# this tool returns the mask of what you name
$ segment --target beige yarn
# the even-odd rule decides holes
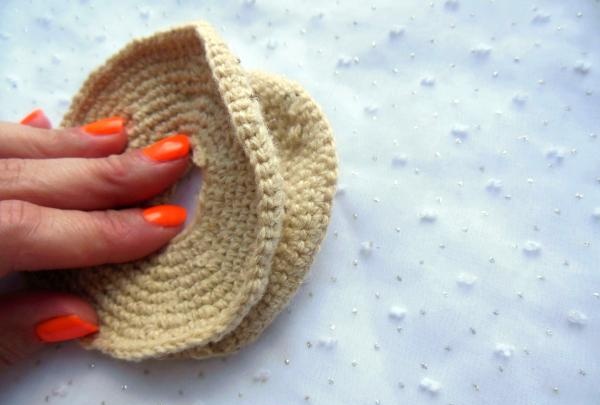
[[[63,126],[74,126],[112,115],[129,116],[130,148],[139,148],[174,132],[189,133],[193,146],[193,162],[202,168],[203,182],[194,223],[162,250],[147,258],[132,263],[66,271],[44,272],[32,275],[36,284],[73,291],[87,298],[94,304],[100,319],[100,334],[83,342],[86,347],[100,350],[115,357],[131,360],[162,357],[208,357],[233,352],[256,339],[293,296],[310,266],[326,230],[336,181],[336,161],[332,132],[322,112],[300,86],[282,78],[258,72],[246,73],[208,24],[200,22],[175,28],[132,43],[89,76],[63,120]]]

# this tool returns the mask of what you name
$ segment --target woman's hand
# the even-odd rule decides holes
[[[186,216],[185,208],[175,206],[159,206],[146,209],[129,208],[116,211],[111,208],[135,205],[165,190],[183,174],[188,164],[189,142],[185,135],[173,135],[143,149],[122,153],[127,143],[123,119],[114,116],[79,128],[50,129],[50,123],[41,110],[36,110],[19,124],[0,123],[0,276],[16,271],[40,271],[127,262],[147,255],[163,246],[181,230]],[[48,342],[75,339],[98,331],[97,318],[91,306],[80,298],[68,294],[48,292],[24,292],[0,297],[0,362],[11,363]]]

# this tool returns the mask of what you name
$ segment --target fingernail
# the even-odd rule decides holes
[[[125,123],[125,119],[117,116],[114,116],[96,121],[82,126],[82,129],[86,132],[92,135],[112,135],[120,133],[123,129]]]
[[[185,135],[181,134],[177,134],[163,139],[143,149],[142,153],[153,160],[162,162],[163,161],[168,161],[178,159],[188,155],[190,147],[189,138]]]
[[[26,116],[20,121],[20,124],[25,125],[27,125],[36,120],[47,119],[42,109],[38,108],[36,109],[35,109]]]
[[[49,319],[41,322],[36,326],[35,331],[40,340],[47,342],[57,342],[75,339],[97,332],[99,329],[97,325],[86,321],[75,315],[66,315]]]
[[[158,225],[166,227],[174,227],[179,226],[185,222],[187,213],[185,208],[175,205],[160,205],[145,209],[143,212],[144,219],[149,222]]]

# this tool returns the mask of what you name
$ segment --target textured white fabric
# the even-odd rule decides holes
[[[226,360],[123,363],[68,345],[51,349],[0,374],[0,403],[5,404],[241,404],[596,404],[600,399],[600,117],[600,24],[600,3],[595,0],[530,2],[462,0],[305,3],[269,1],[221,2],[200,6],[188,1],[117,2],[79,1],[66,8],[60,1],[0,2],[0,119],[16,121],[34,106],[43,106],[56,123],[87,73],[131,38],[198,17],[212,21],[246,66],[282,73],[301,82],[322,105],[335,129],[341,168],[339,190],[328,235],[309,278],[293,302],[257,344]]]

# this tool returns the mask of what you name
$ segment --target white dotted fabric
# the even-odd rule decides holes
[[[194,404],[600,404],[600,138],[600,4],[597,0],[559,1],[458,0],[288,3],[276,1],[215,2],[211,7],[190,1],[128,2],[86,0],[76,2],[3,0],[0,5],[0,119],[16,121],[37,105],[43,107],[56,123],[88,72],[134,37],[198,17],[212,22],[246,66],[284,74],[301,82],[324,108],[335,130],[340,162],[340,182],[328,235],[308,280],[288,308],[256,344],[227,360],[121,363],[71,344],[46,351],[0,374],[0,404]]]

